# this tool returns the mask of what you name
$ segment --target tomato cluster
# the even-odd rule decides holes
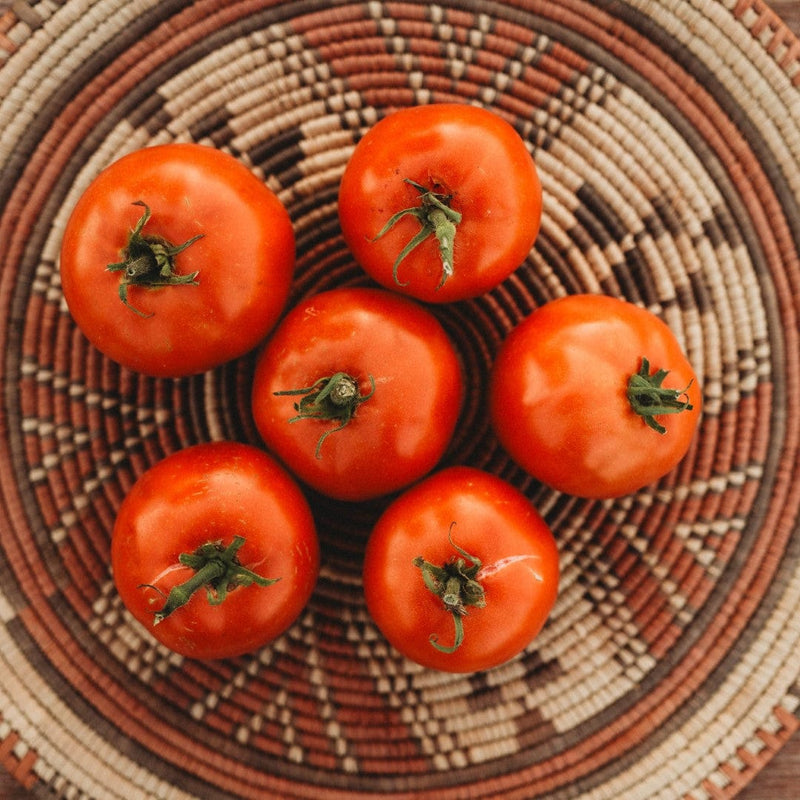
[[[377,288],[340,288],[317,293],[286,309],[295,261],[293,224],[276,195],[232,156],[194,144],[163,145],[133,152],[106,168],[81,196],[66,226],[60,263],[65,302],[91,343],[121,365],[150,375],[177,377],[202,372],[261,346],[252,382],[252,415],[266,449],[235,442],[200,443],[168,456],[141,475],[119,508],[111,545],[113,578],[126,608],[164,645],[189,657],[209,660],[245,653],[270,642],[296,620],[313,592],[320,564],[319,538],[303,486],[348,504],[377,498],[387,501],[364,551],[363,588],[368,611],[388,641],[411,660],[443,671],[472,672],[502,664],[528,646],[548,619],[558,592],[559,556],[554,535],[527,497],[507,481],[466,464],[437,470],[456,429],[467,386],[457,348],[426,304],[453,302],[487,293],[525,261],[539,232],[543,193],[532,157],[514,128],[494,113],[468,105],[436,104],[397,111],[378,122],[356,145],[341,180],[338,209],[344,241]],[[670,328],[650,312],[620,299],[577,294],[547,303],[517,325],[498,351],[487,390],[491,423],[498,440],[520,467],[552,488],[584,497],[612,497],[634,491],[668,473],[689,449],[702,404],[697,379]]]

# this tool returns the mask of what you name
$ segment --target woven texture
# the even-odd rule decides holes
[[[0,17],[0,665],[0,760],[37,797],[149,800],[153,798],[438,798],[693,800],[733,797],[800,725],[800,385],[800,267],[800,45],[762,2],[661,0],[463,0],[459,2],[176,2],[172,0],[17,2]],[[338,181],[355,141],[391,108],[451,99],[485,105],[510,120],[528,143],[544,184],[542,233],[524,265],[496,291],[479,299],[433,310],[459,345],[473,389],[445,463],[468,463],[502,475],[526,491],[553,527],[560,547],[563,575],[559,600],[544,631],[527,651],[506,666],[470,676],[443,675],[415,667],[389,648],[366,614],[359,582],[363,545],[382,502],[350,507],[311,495],[323,547],[322,576],[308,609],[279,642],[247,657],[206,664],[184,660],[155,645],[119,604],[109,573],[109,538],[117,507],[137,476],[160,458],[191,443],[226,438],[258,444],[248,405],[253,355],[204,375],[179,381],[152,380],[124,371],[95,352],[72,323],[59,290],[58,249],[67,215],[91,179],[109,162],[138,147],[179,140],[212,144],[233,154],[276,189],[297,227],[298,265],[292,299],[334,286],[368,283],[343,245],[335,211]],[[577,291],[603,292],[641,303],[665,318],[681,341],[703,383],[705,411],[693,448],[683,463],[657,485],[615,502],[590,502],[556,494],[525,478],[508,460],[488,430],[483,389],[493,354],[512,325],[545,300]]]

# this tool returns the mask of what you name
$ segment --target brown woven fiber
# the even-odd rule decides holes
[[[535,800],[719,800],[733,797],[800,726],[800,44],[763,3],[752,0],[508,0],[314,2],[130,0],[27,1],[0,15],[0,760],[35,797],[109,800],[277,798],[406,798]],[[371,525],[387,501],[345,505],[310,494],[324,551],[320,581],[307,610],[283,638],[253,655],[212,663],[188,662],[157,645],[122,608],[110,576],[108,545],[117,507],[137,477],[160,458],[190,444],[222,438],[260,444],[250,416],[249,391],[255,353],[193,379],[155,380],[125,371],[96,352],[75,327],[61,297],[57,256],[66,218],[89,181],[107,164],[135,148],[177,140],[212,144],[236,156],[279,193],[295,224],[299,260],[291,300],[326,288],[369,283],[344,247],[336,215],[337,181],[363,131],[393,108],[439,101],[483,104],[514,123],[535,157],[545,192],[541,235],[525,263],[499,288],[482,298],[433,309],[459,347],[473,388],[445,463],[468,463],[502,475],[524,490],[553,527],[561,552],[562,589],[551,619],[527,652],[503,667],[464,677],[431,672],[409,663],[388,646],[366,613],[359,582],[362,552]],[[625,297],[662,315],[681,340],[703,384],[705,405],[699,433],[685,461],[658,484],[616,501],[590,502],[551,492],[516,470],[489,431],[483,389],[498,344],[515,323],[548,299],[581,290]]]

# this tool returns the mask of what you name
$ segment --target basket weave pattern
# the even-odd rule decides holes
[[[762,2],[528,0],[516,2],[208,2],[70,0],[16,5],[0,17],[0,375],[0,759],[36,796],[112,798],[337,798],[366,797],[685,800],[732,797],[800,725],[800,333],[800,44]],[[443,463],[467,463],[501,475],[525,490],[553,528],[562,554],[562,591],[549,623],[527,652],[503,667],[470,676],[442,675],[414,666],[389,648],[366,614],[359,583],[363,543],[385,500],[353,507],[310,494],[324,547],[321,579],[307,611],[278,642],[250,656],[211,664],[186,661],[155,644],[124,611],[109,573],[109,537],[118,505],[139,474],[165,455],[196,442],[229,438],[259,444],[248,406],[254,354],[194,379],[152,380],[123,370],[93,350],[73,324],[61,297],[57,255],[66,218],[86,185],[109,162],[138,147],[173,141],[209,143],[234,154],[279,193],[295,224],[299,259],[292,299],[337,286],[369,283],[343,245],[336,214],[337,181],[363,131],[394,107],[453,100],[484,104],[514,124],[535,157],[544,188],[543,229],[527,261],[500,288],[478,299],[433,309],[460,349],[471,388],[459,430]],[[489,431],[483,390],[494,354],[511,326],[548,299],[580,291],[608,293],[640,303],[662,316],[680,339],[704,386],[704,415],[692,451],[661,483],[621,500],[594,503],[556,494],[526,477],[510,462]]]

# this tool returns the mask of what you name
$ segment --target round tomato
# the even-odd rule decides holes
[[[153,376],[176,377],[202,372],[237,357],[255,347],[272,328],[285,307],[294,270],[295,244],[291,220],[277,196],[237,159],[219,150],[195,144],[169,144],[140,149],[121,158],[100,173],[81,196],[67,223],[61,247],[60,266],[64,298],[75,321],[92,344],[111,359],[128,368]]]
[[[344,500],[365,500],[397,490],[428,473],[443,456],[455,429],[463,397],[463,381],[459,358],[443,327],[430,312],[410,300],[381,289],[345,288],[323,292],[299,302],[278,326],[262,351],[255,371],[252,398],[254,421],[266,444],[303,481],[325,495]]]
[[[628,494],[659,479],[673,469],[687,453],[698,423],[702,400],[701,387],[674,334],[664,322],[650,312],[622,299],[586,294],[555,299],[536,310],[515,327],[501,347],[493,367],[489,395],[491,421],[499,439],[512,458],[531,475],[559,491],[586,498],[609,498]]]
[[[201,660],[231,657],[250,652],[272,641],[293,623],[311,596],[319,570],[319,547],[312,513],[299,487],[280,465],[260,449],[233,441],[195,445],[176,452],[154,465],[138,479],[120,506],[114,528],[111,549],[113,577],[121,599],[133,616],[160,642],[179,654]]]
[[[475,672],[502,664],[526,648],[540,631],[553,608],[558,592],[559,562],[557,547],[551,531],[525,495],[501,478],[471,467],[457,465],[436,473],[400,495],[379,518],[366,545],[363,582],[368,612],[389,642],[402,654],[424,666],[450,672]]]
[[[444,103],[401,109],[378,121],[358,143],[344,171],[337,201],[344,240],[366,272],[384,286],[429,302],[450,302],[484,294],[504,280],[526,259],[539,232],[543,195],[536,168],[526,145],[510,124],[494,113],[476,106]]]

